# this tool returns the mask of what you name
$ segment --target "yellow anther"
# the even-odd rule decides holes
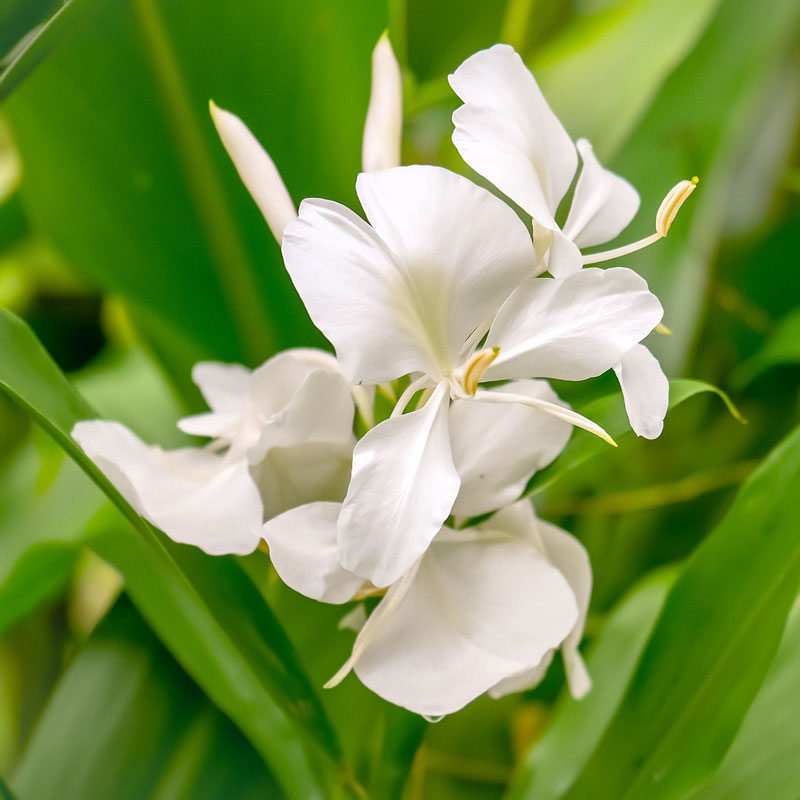
[[[656,231],[662,237],[666,237],[670,227],[682,205],[695,189],[699,181],[699,177],[695,176],[690,180],[684,180],[675,185],[668,193],[662,202],[658,210],[656,217]]]
[[[464,372],[462,384],[466,392],[471,395],[475,395],[480,381],[490,366],[500,353],[500,347],[492,347],[476,352],[467,363],[464,368]]]
[[[672,335],[673,333],[671,329],[670,329],[662,323],[658,323],[654,330],[657,333],[664,335]]]

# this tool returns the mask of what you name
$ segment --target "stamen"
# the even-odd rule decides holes
[[[673,331],[662,323],[658,323],[654,330],[657,333],[664,335],[673,335]]]
[[[582,256],[583,265],[599,263],[624,256],[649,246],[667,235],[670,227],[682,205],[692,193],[699,182],[699,178],[695,176],[690,180],[682,180],[670,190],[662,202],[656,214],[656,232],[651,235],[633,243],[606,251]]]
[[[542,411],[571,424],[581,428],[601,438],[614,447],[619,447],[611,436],[600,426],[578,413],[557,404],[536,398],[510,393],[480,390],[475,395],[475,399],[483,402],[504,403],[518,403]]]
[[[480,381],[490,366],[500,353],[500,347],[494,347],[482,350],[474,354],[464,367],[463,377],[461,383],[468,395],[475,395]]]

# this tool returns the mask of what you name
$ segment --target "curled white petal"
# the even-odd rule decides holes
[[[371,172],[401,165],[401,152],[403,111],[402,78],[401,70],[387,33],[383,33],[372,53],[372,79],[370,96],[362,144],[362,168],[364,172]]]
[[[89,421],[77,423],[72,432],[73,437],[133,507],[145,518],[177,542],[195,545],[212,555],[232,553],[241,555],[250,553],[257,547],[261,537],[262,502],[245,460],[229,461],[205,450],[192,448],[166,452],[157,447],[149,447],[124,426],[116,422]]]
[[[242,180],[261,211],[276,240],[281,243],[284,229],[297,215],[294,204],[274,162],[245,124],[239,117],[217,106],[210,100],[209,105],[211,116],[220,137]]]
[[[628,351],[614,368],[621,387],[626,410],[632,428],[636,435],[649,439],[656,439],[663,431],[663,422],[669,406],[669,382],[658,361],[644,345],[637,344]]]

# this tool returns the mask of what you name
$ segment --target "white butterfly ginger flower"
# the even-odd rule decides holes
[[[334,357],[321,351],[297,349],[280,353],[252,372],[243,366],[206,362],[195,365],[193,377],[212,411],[180,420],[179,427],[188,433],[212,438],[209,445],[166,451],[157,446],[148,446],[122,424],[97,420],[77,423],[71,434],[137,512],[176,541],[195,545],[212,555],[250,553],[260,544],[262,522],[290,508],[316,500],[338,500],[345,495],[354,440],[352,430],[354,407],[349,384],[339,370]]]
[[[529,232],[509,206],[465,178],[438,167],[412,166],[359,175],[356,188],[370,225],[344,206],[325,200],[305,200],[296,219],[283,230],[283,252],[287,269],[313,321],[334,345],[342,369],[354,382],[374,385],[414,373],[414,380],[399,401],[392,418],[371,429],[355,446],[351,482],[338,524],[338,552],[345,568],[383,588],[394,582],[416,562],[450,514],[461,483],[454,464],[447,420],[452,399],[500,404],[521,403],[612,440],[598,425],[554,402],[518,393],[513,382],[492,393],[479,388],[482,381],[546,377],[580,381],[608,370],[661,320],[661,305],[640,277],[628,269],[587,269],[560,280],[530,277],[535,259]],[[418,389],[431,389],[426,404],[409,414],[401,413]]]
[[[611,241],[627,227],[639,209],[640,199],[633,185],[600,165],[588,140],[580,139],[575,146],[517,53],[509,45],[495,45],[468,58],[450,77],[451,86],[465,104],[454,112],[453,142],[466,162],[532,216],[534,237],[539,263],[557,277],[568,276],[585,265],[621,257],[665,237],[682,203],[694,190],[697,180],[681,181],[670,191],[657,212],[655,233],[639,242],[602,253],[582,255],[580,249]],[[668,383],[657,361],[644,346],[637,343],[614,367],[621,385],[631,425],[637,435],[655,439],[660,434],[668,404]],[[578,153],[583,163],[563,230],[555,221],[556,211],[572,183],[578,166]]]
[[[459,532],[442,526],[421,558],[392,585],[359,634],[351,658],[327,686],[335,686],[352,668],[368,687],[386,699],[425,715],[436,716],[453,712],[487,690],[496,696],[534,685],[543,676],[555,649],[562,646],[573,693],[583,695],[590,685],[577,649],[582,633],[591,585],[588,557],[578,542],[563,531],[534,519],[531,503],[523,500],[502,511],[483,524]],[[498,416],[497,406],[475,400],[455,400],[448,416],[453,458],[462,486],[452,511],[455,516],[482,515],[517,499],[532,472],[549,464],[565,446],[572,426],[522,405],[510,405]],[[337,543],[337,523],[342,509],[339,503],[317,502],[287,511],[267,522],[262,530],[274,567],[282,579],[296,591],[323,602],[339,603],[376,593],[375,587],[341,565]],[[558,401],[545,381],[525,380],[516,387],[529,396]]]

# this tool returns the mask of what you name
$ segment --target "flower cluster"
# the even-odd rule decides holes
[[[192,375],[212,411],[180,421],[182,431],[210,439],[206,446],[167,452],[148,446],[116,422],[79,422],[72,434],[138,512],[174,539],[199,546],[210,554],[252,552],[263,539],[279,577],[294,590],[322,602],[343,604],[381,598],[368,617],[362,611],[351,656],[327,685],[332,687],[353,669],[365,685],[391,702],[432,717],[451,713],[486,691],[494,696],[535,686],[561,647],[570,690],[581,697],[591,684],[578,651],[590,596],[591,572],[586,552],[573,536],[537,518],[529,501],[519,499],[530,476],[559,456],[575,425],[614,444],[607,432],[559,399],[545,379],[581,381],[615,370],[634,432],[652,439],[660,434],[667,405],[667,380],[642,340],[661,324],[662,307],[640,276],[628,268],[582,267],[631,252],[663,236],[696,182],[683,181],[670,192],[658,212],[655,235],[627,247],[586,256],[580,250],[615,239],[638,211],[639,195],[629,183],[601,166],[587,141],[573,142],[545,101],[533,77],[513,49],[501,44],[471,56],[449,78],[463,104],[454,114],[453,141],[466,162],[526,214],[460,175],[435,166],[400,166],[402,111],[400,70],[385,35],[373,53],[373,82],[356,191],[366,219],[334,201],[307,198],[296,210],[274,164],[241,120],[211,103],[212,118],[236,167],[282,248],[286,268],[314,323],[333,345],[336,355],[301,348],[280,353],[252,372],[239,365],[198,363]],[[395,401],[387,419],[375,422],[375,391]],[[556,210],[575,183],[563,227],[556,222]],[[353,434],[356,412],[366,432],[358,441]]]

